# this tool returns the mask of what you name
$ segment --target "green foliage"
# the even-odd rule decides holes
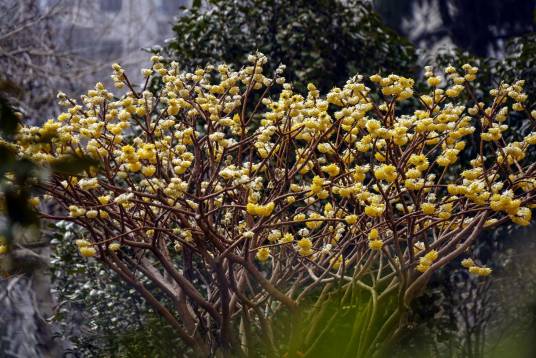
[[[10,106],[6,98],[0,96],[0,135],[5,136],[9,136],[14,134],[16,130],[18,124],[18,120],[13,110]]]
[[[51,168],[54,172],[63,174],[68,175],[76,175],[92,167],[98,166],[99,162],[96,160],[87,156],[73,155],[55,161],[51,164]]]
[[[203,66],[207,63],[220,63],[239,64],[244,62],[247,55],[257,50],[265,54],[276,68],[281,62],[287,66],[291,81],[302,87],[312,81],[323,91],[342,84],[348,77],[359,73],[370,74],[380,72],[406,75],[412,72],[416,59],[414,48],[405,40],[386,27],[378,16],[366,2],[358,0],[341,1],[337,0],[210,0],[203,6],[193,7],[178,19],[173,29],[175,36],[162,53],[170,60],[175,60],[190,69]]]
[[[103,355],[106,357],[130,357],[134,358],[141,357],[161,358],[178,357],[182,357],[186,348],[178,338],[173,328],[161,317],[153,313],[150,313],[146,315],[142,324],[134,329],[130,329],[119,334],[114,334],[110,335],[110,346],[114,349],[110,353]]]
[[[112,272],[106,270],[96,261],[82,258],[73,241],[81,235],[80,229],[71,223],[59,222],[51,228],[55,234],[51,242],[53,250],[51,265],[51,272],[56,291],[59,308],[53,320],[60,326],[64,337],[73,344],[71,351],[84,357],[180,357],[183,346],[177,338],[173,329],[161,318],[152,312],[138,295]]]
[[[30,226],[38,223],[37,217],[28,202],[29,196],[29,184],[35,175],[35,166],[29,161],[24,159],[20,160],[16,159],[16,153],[9,140],[13,139],[19,125],[19,117],[8,100],[8,96],[16,95],[19,92],[15,85],[7,81],[0,81],[0,158],[3,158],[0,162],[0,206],[5,212],[5,220],[2,224],[1,230],[3,235],[0,234],[1,244],[8,246],[8,252],[11,248],[13,241],[12,229],[14,225]],[[12,262],[6,263],[3,259],[0,263],[0,271],[10,271],[14,268]]]

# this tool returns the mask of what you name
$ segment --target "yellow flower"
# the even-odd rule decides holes
[[[145,166],[142,168],[142,172],[146,177],[150,177],[153,176],[156,171],[156,167],[153,165],[148,165],[150,166]]]
[[[376,228],[372,228],[374,229],[371,229],[368,235],[368,239],[371,240],[378,240],[379,238],[379,232]]]
[[[289,243],[293,241],[294,240],[294,236],[290,233],[285,233],[279,241],[281,243]]]
[[[432,250],[425,254],[424,258],[431,261],[431,262],[435,261],[438,257],[438,252],[436,250]]]
[[[299,214],[297,214],[293,217],[294,221],[301,221],[305,220],[306,217],[305,214],[301,213]]]
[[[422,203],[421,205],[421,209],[425,215],[430,215],[434,214],[436,207],[435,209],[435,204],[431,203]]]
[[[79,248],[79,250],[80,254],[84,257],[92,257],[96,255],[96,250],[94,247],[88,246],[83,246]]]
[[[312,243],[310,239],[307,238],[303,238],[299,240],[297,244],[300,249],[305,249],[303,250],[311,249],[312,247]]]
[[[110,196],[108,195],[104,195],[106,196],[100,196],[97,198],[100,203],[100,204],[104,205],[108,204],[110,200]]]
[[[365,213],[367,216],[374,217],[378,217],[382,215],[385,210],[385,206],[383,205],[371,204],[373,205],[370,205],[365,207]]]
[[[324,182],[323,178],[319,177],[320,176],[315,176],[312,181],[312,184],[310,188],[311,192],[315,193],[315,194],[319,193],[323,190],[323,186]]]
[[[424,184],[424,179],[407,179],[404,181],[404,185],[408,190],[417,191],[423,188],[425,183]]]
[[[375,74],[369,77],[370,81],[374,82],[375,83],[379,83],[382,79],[382,78],[379,74]]]
[[[108,244],[108,250],[112,251],[113,252],[117,251],[119,250],[121,246],[120,243],[115,242]]]
[[[118,119],[121,121],[125,122],[129,120],[131,118],[131,114],[127,111],[126,110],[122,110],[118,115]]]
[[[347,215],[344,219],[347,224],[352,225],[356,223],[358,218],[357,215],[353,214],[351,215]]]
[[[440,77],[434,76],[427,78],[427,83],[431,86],[433,87],[438,86],[441,82],[441,81]]]
[[[79,206],[74,205],[70,205],[69,208],[69,212],[71,217],[76,218],[85,215],[86,211],[86,209],[78,207]]]
[[[532,216],[531,209],[527,207],[520,207],[514,215],[510,215],[511,220],[515,223],[522,226],[527,226],[530,224]]]
[[[377,180],[385,180],[391,183],[395,181],[397,177],[397,175],[396,168],[392,165],[382,164],[374,170],[374,174]]]
[[[40,205],[40,199],[37,197],[34,197],[30,198],[29,202],[31,206],[36,207]]]
[[[266,247],[262,247],[257,250],[256,257],[258,261],[264,262],[270,259],[271,258],[270,249]]]
[[[3,255],[7,253],[8,252],[8,248],[7,245],[1,244],[0,247],[0,255]]]
[[[329,173],[327,174],[331,177],[337,176],[340,172],[340,168],[335,164],[331,164],[329,165],[320,167],[323,172]]]
[[[421,264],[419,264],[416,266],[416,270],[422,273],[423,273],[429,269],[429,266]]]
[[[418,272],[424,272],[428,270],[429,268],[438,257],[438,252],[435,250],[431,250],[422,257],[421,256],[420,261],[416,268]]]
[[[264,205],[260,205],[252,203],[248,203],[246,207],[247,212],[251,215],[256,216],[260,216],[265,217],[271,215],[275,207],[275,203],[273,202],[269,202],[268,204]]]
[[[97,217],[98,215],[98,211],[96,210],[90,210],[86,212],[86,217],[91,218],[89,219],[93,219]]]
[[[138,161],[130,163],[127,166],[128,170],[132,172],[139,172],[142,167],[142,163]]]
[[[462,260],[461,265],[466,268],[468,268],[474,266],[476,266],[475,265],[474,261],[470,258],[465,258],[467,259]]]
[[[343,262],[343,256],[341,255],[336,256],[338,257],[334,257],[330,259],[330,265],[332,269],[337,270],[339,269]]]
[[[383,246],[383,241],[381,240],[373,240],[369,241],[369,248],[372,250],[381,250]]]
[[[313,221],[308,221],[305,223],[307,228],[313,230],[319,227],[323,224],[323,221],[321,220],[315,220]],[[316,213],[312,213],[311,215],[310,213],[309,219],[319,219],[323,217],[320,214]]]
[[[468,269],[470,273],[479,276],[488,276],[492,273],[492,269],[487,267],[484,267],[472,266]]]
[[[415,168],[422,172],[429,168],[429,163],[427,157],[423,154],[412,154],[409,159],[408,162],[416,167]]]

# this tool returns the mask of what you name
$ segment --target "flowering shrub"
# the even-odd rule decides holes
[[[52,215],[43,211],[43,218],[72,221],[84,229],[87,237],[76,241],[81,255],[98,259],[134,287],[139,294],[172,325],[185,344],[201,355],[220,353],[243,356],[264,350],[269,355],[313,355],[329,338],[344,309],[351,322],[350,329],[334,334],[347,336],[341,351],[351,356],[369,356],[401,332],[405,310],[426,285],[433,272],[459,256],[467,255],[462,264],[474,275],[489,276],[490,268],[477,266],[466,253],[483,229],[511,221],[520,225],[529,225],[536,192],[535,166],[522,160],[536,142],[536,132],[528,133],[522,141],[508,143],[502,138],[510,111],[519,111],[534,121],[536,112],[530,113],[522,81],[492,89],[493,102],[467,107],[457,99],[464,90],[472,94],[471,82],[476,78],[477,68],[465,64],[460,70],[449,66],[442,73],[426,67],[428,94],[415,95],[414,80],[395,75],[350,78],[343,88],[333,88],[324,98],[311,83],[305,96],[294,92],[291,84],[285,82],[282,65],[269,77],[262,72],[267,58],[259,54],[249,56],[249,64],[237,72],[225,65],[211,66],[188,73],[181,72],[177,64],[163,65],[159,56],[152,57],[153,67],[142,70],[148,81],[158,75],[165,85],[157,93],[133,88],[120,65],[113,65],[115,86],[127,92],[117,98],[100,83],[78,102],[60,93],[59,99],[66,111],[41,127],[23,128],[18,132],[18,153],[46,166],[68,155],[86,155],[101,163],[78,176],[53,175],[39,186],[47,198],[59,204],[68,215]],[[282,322],[274,317],[287,317],[291,327],[290,335],[275,326]],[[470,147],[477,154],[467,163],[459,158]],[[342,309],[333,311],[326,308],[333,299]],[[149,290],[143,282],[149,282],[159,290]],[[314,297],[313,305],[301,304]]]

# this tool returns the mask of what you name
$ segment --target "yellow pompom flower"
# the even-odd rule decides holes
[[[484,267],[472,266],[468,269],[470,273],[479,276],[488,276],[492,273],[492,269],[487,267]]]
[[[429,163],[427,157],[423,154],[412,154],[409,159],[408,162],[416,167],[415,168],[422,172],[429,168]]]
[[[530,224],[532,217],[531,209],[527,207],[520,207],[514,215],[510,215],[511,220],[515,223],[522,226],[527,226]]]
[[[115,242],[108,244],[108,250],[112,251],[113,252],[117,251],[119,250],[121,246],[120,243]]]
[[[256,216],[260,216],[265,217],[271,215],[275,207],[275,203],[273,202],[269,202],[268,204],[264,205],[260,205],[252,203],[248,203],[246,207],[247,212],[251,215]]]
[[[90,210],[86,212],[86,217],[92,219],[96,218],[98,215],[98,211],[96,210]]]
[[[283,244],[292,242],[294,240],[294,236],[290,233],[285,233],[279,241],[280,243],[284,243]]]
[[[96,255],[96,250],[94,247],[88,246],[83,246],[79,248],[79,253],[80,251],[81,256],[86,257],[92,257]]]
[[[422,272],[426,272],[429,268],[438,257],[438,252],[435,250],[431,250],[422,257],[420,259],[419,265],[416,267],[417,271]]]
[[[324,221],[320,220],[312,220],[306,222],[306,227],[312,230],[316,229],[322,225]],[[316,213],[311,213],[309,217],[309,219],[321,219],[322,217],[320,214]]]
[[[150,166],[145,166],[142,168],[142,172],[146,177],[150,177],[154,175],[156,171],[156,167],[153,165],[148,165]]]
[[[337,176],[340,172],[340,168],[335,164],[331,164],[329,165],[320,167],[323,172],[325,172],[331,177]]]
[[[312,184],[310,188],[311,192],[315,193],[315,194],[319,193],[323,190],[323,186],[324,182],[323,178],[322,178],[318,176],[314,176],[313,181],[312,179]]]
[[[383,246],[383,241],[381,240],[373,240],[369,241],[369,248],[372,250],[381,250]]]
[[[294,221],[301,221],[305,220],[306,217],[305,214],[301,213],[300,214],[296,214],[293,218]]]
[[[374,229],[371,229],[368,235],[368,239],[371,240],[378,240],[379,238],[379,232],[376,228],[372,228]]]
[[[265,262],[271,258],[271,253],[270,248],[264,247],[258,249],[256,255],[256,259],[260,261],[261,262]]]
[[[436,76],[432,76],[427,79],[427,83],[431,86],[434,87],[438,86],[441,82],[441,81],[440,77]]]
[[[310,239],[306,238],[301,238],[297,243],[298,247],[301,249],[311,249],[312,247],[312,243]]]
[[[384,205],[372,204],[373,205],[366,206],[364,211],[367,216],[374,217],[378,217],[382,215],[385,210],[385,206]]]
[[[427,215],[433,215],[436,209],[435,204],[426,202],[428,203],[422,203],[421,205],[421,209],[423,213]]]
[[[350,215],[347,215],[344,219],[347,224],[352,225],[356,223],[358,218],[358,216],[354,214]]]
[[[476,266],[475,265],[474,261],[470,258],[467,258],[462,260],[461,265],[466,268],[468,268],[474,266]]]
[[[330,259],[330,265],[332,269],[337,270],[339,269],[343,262],[343,256],[341,255],[336,256],[338,257],[334,257]]]
[[[302,256],[309,256],[313,253],[311,240],[307,238],[303,238],[299,240],[297,244],[298,248],[298,253]]]
[[[397,176],[396,168],[393,165],[383,164],[374,170],[374,174],[377,180],[385,180],[390,183],[394,182],[396,180]]]

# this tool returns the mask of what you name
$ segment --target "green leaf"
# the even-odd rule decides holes
[[[6,136],[10,136],[15,134],[19,121],[12,108],[4,97],[0,95],[0,134]]]
[[[32,225],[33,224],[37,224],[38,218],[35,212],[29,204],[29,197],[28,192],[24,190],[11,187],[6,190],[4,194],[7,212],[9,220],[13,223],[18,223],[24,226]]]
[[[0,143],[0,158],[2,158],[2,160],[0,166],[0,178],[2,178],[5,173],[12,170],[13,164],[15,161],[15,153],[13,149],[7,145],[3,143]]]
[[[56,160],[51,163],[51,167],[52,171],[59,174],[72,175],[76,175],[91,167],[98,166],[99,162],[96,160],[87,156],[71,155]]]

